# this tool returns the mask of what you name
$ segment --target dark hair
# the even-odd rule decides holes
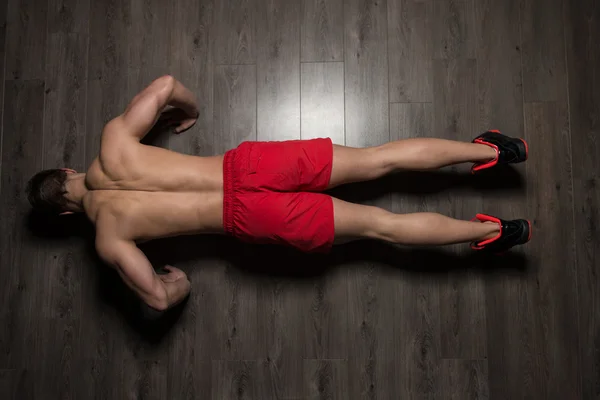
[[[48,169],[40,172],[33,176],[29,181],[26,189],[29,202],[36,211],[53,214],[58,214],[67,211],[68,201],[64,195],[67,193],[65,185],[67,174],[64,170],[58,169]]]

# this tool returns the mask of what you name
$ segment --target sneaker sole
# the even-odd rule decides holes
[[[522,146],[519,146],[520,150],[525,152],[525,158],[521,161],[525,161],[528,159],[528,155],[529,151],[528,144],[524,139],[520,138],[518,139],[522,142]]]

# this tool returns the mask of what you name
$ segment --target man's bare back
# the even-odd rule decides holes
[[[504,164],[523,162],[527,158],[528,148],[524,140],[501,135],[498,131],[485,132],[470,143],[425,138],[401,140],[369,148],[355,148],[333,145],[330,139],[280,142],[246,142],[223,156],[203,157],[190,156],[147,145],[140,142],[157,122],[172,122],[178,134],[192,127],[198,115],[198,106],[192,93],[171,76],[165,76],[157,79],[133,99],[123,114],[108,122],[101,135],[100,153],[84,174],[66,168],[41,171],[32,178],[28,187],[30,203],[38,210],[55,214],[84,212],[96,228],[96,248],[100,257],[117,271],[127,285],[150,307],[163,311],[182,301],[190,291],[190,283],[183,271],[166,265],[167,274],[156,274],[151,263],[135,243],[165,237],[203,233],[227,233],[243,240],[291,245],[303,251],[328,251],[335,242],[367,238],[408,245],[440,245],[470,241],[474,249],[502,251],[529,240],[531,228],[526,220],[503,220],[483,214],[477,214],[477,222],[455,220],[435,213],[394,214],[380,208],[345,202],[320,192],[342,184],[375,179],[399,169],[424,170],[468,162],[474,163],[473,172]]]
[[[222,217],[223,203],[222,156],[201,158],[176,153],[165,149],[143,145],[132,139],[114,122],[105,127],[100,155],[88,169],[85,181],[88,191],[83,200],[84,209],[89,219],[96,224],[99,236],[116,236],[127,240],[142,241],[171,236],[202,233],[223,233]]]

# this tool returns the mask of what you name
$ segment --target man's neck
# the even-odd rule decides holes
[[[85,180],[86,174],[82,173],[70,175],[65,184],[67,192],[66,197],[69,201],[80,209],[76,211],[83,211],[83,198],[89,191],[86,185]]]

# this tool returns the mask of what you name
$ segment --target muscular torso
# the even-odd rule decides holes
[[[208,157],[198,157],[186,155],[155,147],[144,145],[123,135],[119,137],[119,132],[104,132],[100,155],[96,158],[87,171],[86,184],[89,190],[83,202],[87,216],[96,225],[97,231],[105,234],[116,235],[125,240],[143,241],[164,237],[189,234],[222,232],[223,181],[222,174],[222,156]]]

